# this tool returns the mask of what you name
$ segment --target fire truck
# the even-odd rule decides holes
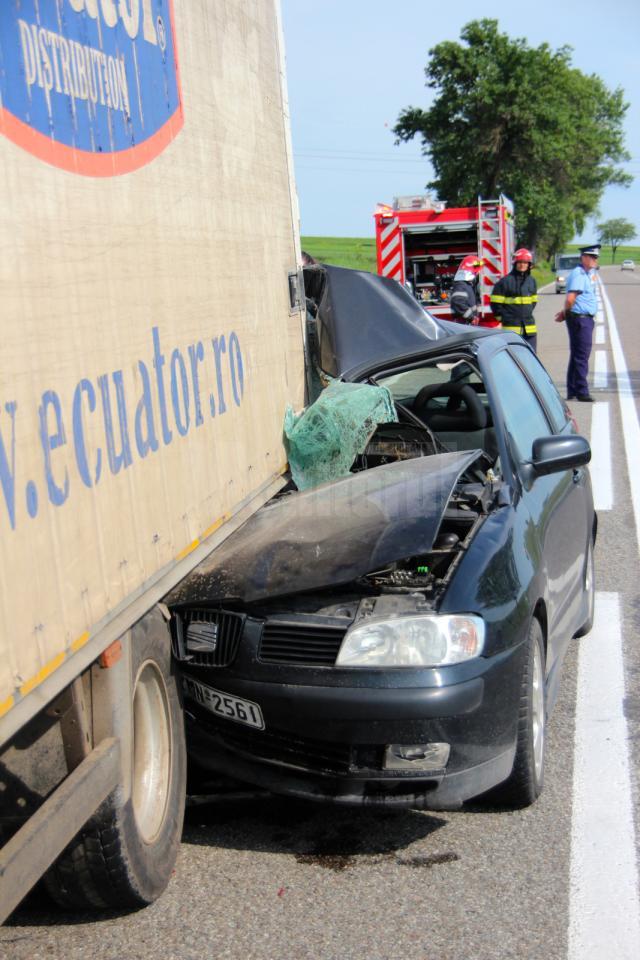
[[[511,269],[515,240],[513,202],[503,195],[491,201],[479,197],[476,206],[447,208],[445,203],[426,196],[395,197],[392,205],[380,204],[374,214],[376,230],[377,270],[380,275],[391,277],[408,286],[417,298],[431,314],[447,319],[452,319],[449,303],[449,292],[459,264],[466,255],[477,255],[484,263],[480,275],[481,307],[481,325],[492,326],[498,325],[490,310],[490,293],[495,282]]]

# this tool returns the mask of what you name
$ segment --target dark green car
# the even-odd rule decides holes
[[[577,434],[570,412],[538,358],[518,335],[433,320],[394,280],[324,266],[311,268],[307,281],[316,384],[327,375],[349,383],[367,383],[387,388],[393,401],[394,418],[375,427],[346,475],[301,493],[290,486],[231,536],[167,598],[173,613],[174,650],[182,673],[190,755],[196,767],[293,795],[343,803],[375,803],[448,809],[487,791],[516,806],[533,802],[543,788],[546,721],[556,699],[562,663],[570,640],[590,629],[594,602],[593,546],[597,527],[588,472],[589,443]]]

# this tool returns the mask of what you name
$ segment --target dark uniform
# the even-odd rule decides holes
[[[499,280],[494,286],[491,294],[490,301],[494,316],[501,321],[503,329],[520,334],[530,345],[535,352],[537,345],[537,331],[533,312],[537,303],[537,284],[530,272],[521,272],[514,267],[511,272]]]
[[[471,324],[477,315],[479,303],[477,291],[477,280],[471,281],[456,279],[452,285],[449,299],[451,311],[456,322]]]
[[[573,298],[573,304],[562,312],[565,320],[569,337],[570,353],[567,375],[567,399],[592,402],[592,398],[589,392],[588,377],[589,360],[592,348],[592,341],[595,315],[597,311],[596,278],[595,269],[583,261],[585,255],[591,259],[591,264],[597,262],[601,244],[594,244],[587,247],[580,248],[581,264],[572,270],[567,280],[567,290],[568,300]]]

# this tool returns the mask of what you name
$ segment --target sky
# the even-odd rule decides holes
[[[589,222],[580,238],[588,242],[596,239],[595,222],[622,216],[636,225],[640,239],[640,7],[638,0],[564,0],[539,0],[535,3],[509,2],[438,2],[430,0],[281,0],[295,169],[303,236],[373,237],[373,212],[378,202],[390,203],[394,196],[425,193],[433,174],[417,140],[395,146],[392,129],[401,110],[408,106],[428,107],[435,93],[425,87],[424,71],[430,48],[445,40],[459,40],[461,28],[471,20],[488,17],[498,20],[500,30],[514,37],[523,37],[533,48],[546,41],[553,49],[569,44],[573,49],[572,64],[586,74],[597,73],[611,90],[621,85],[630,106],[625,119],[626,147],[632,158],[624,168],[637,178],[630,188],[608,187],[600,203],[600,216]]]

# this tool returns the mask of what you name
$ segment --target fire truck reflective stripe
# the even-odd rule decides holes
[[[400,241],[400,236],[398,232],[387,245],[382,248],[381,253],[381,261],[383,262],[389,258],[399,247]]]
[[[393,276],[400,275],[400,271],[399,267],[400,263],[400,252],[388,263],[383,266],[382,275],[385,276]]]
[[[381,255],[380,260],[382,266],[389,262],[392,258],[400,254],[401,256],[401,237],[398,235],[397,241],[386,246],[384,251]]]
[[[501,270],[499,264],[500,263],[496,264],[486,259],[485,260],[485,266],[491,271],[495,274],[500,275],[502,271]],[[489,281],[492,283],[495,281]]]
[[[384,242],[391,233],[395,230],[399,229],[399,222],[396,218],[387,226],[381,231],[381,241]]]
[[[522,330],[522,326],[520,325],[514,326],[503,324],[502,328],[504,331],[513,332],[520,334]],[[524,328],[525,334],[534,334],[537,332],[535,324],[527,324]]]
[[[491,303],[511,305],[523,305],[537,303],[537,296],[519,297],[507,297],[500,295],[491,295]]]

